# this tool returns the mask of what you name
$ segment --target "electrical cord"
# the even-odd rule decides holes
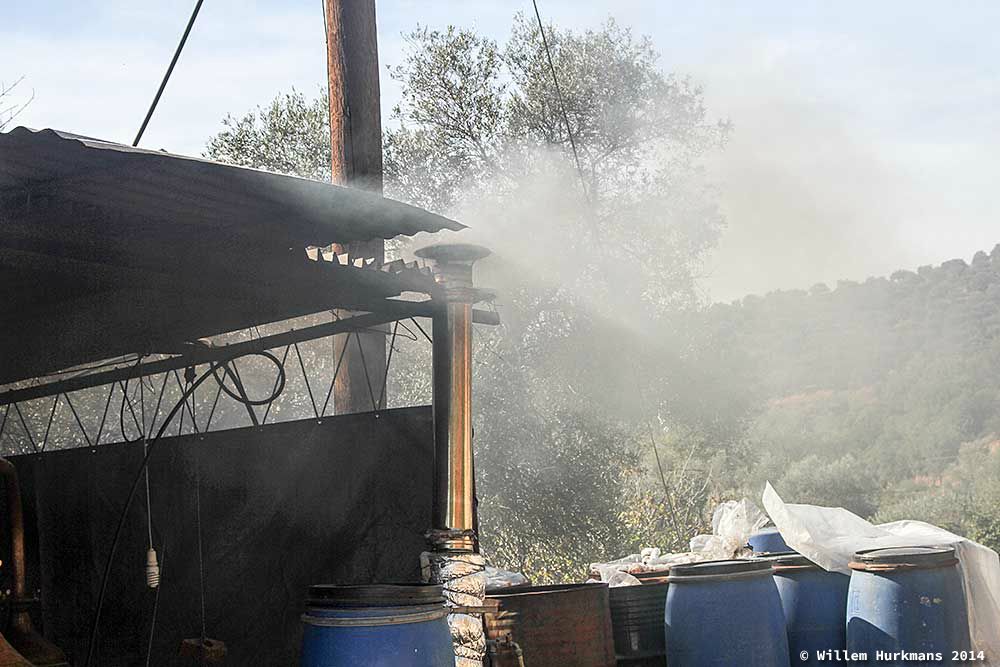
[[[263,402],[273,402],[284,390],[286,377],[283,366],[276,356],[266,351],[256,351],[233,356],[225,360],[212,362],[207,370],[187,387],[180,398],[167,415],[156,434],[148,443],[144,457],[131,483],[130,490],[120,514],[105,565],[91,629],[91,635],[84,667],[90,667],[96,647],[101,615],[106,596],[111,570],[127,516],[135,497],[139,485],[143,478],[143,473],[156,446],[177,413],[186,405],[186,401],[205,380],[212,376],[217,382],[223,382],[216,373],[220,367],[224,367],[239,358],[250,356],[262,356],[275,364],[279,377],[279,381],[270,395]],[[250,399],[238,398],[241,403]],[[245,395],[240,382],[241,393]]]
[[[125,409],[127,404],[133,420],[138,430],[139,426],[138,419],[135,413],[133,402],[128,396],[128,387],[130,380],[126,379],[124,383],[119,383],[122,390],[123,395],[119,411],[119,428],[123,442],[129,443],[140,442],[143,438],[142,432],[134,438],[129,438],[125,424]]]
[[[147,645],[145,666],[149,667],[150,663],[157,621],[161,586],[159,584],[155,590],[150,631]],[[161,543],[160,575],[162,585],[162,575],[165,562],[165,539]]]

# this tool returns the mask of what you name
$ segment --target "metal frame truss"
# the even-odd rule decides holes
[[[249,339],[221,346],[198,345],[181,355],[147,361],[138,356],[129,365],[81,373],[75,376],[0,393],[0,452],[7,454],[35,453],[79,446],[94,447],[115,442],[135,442],[150,438],[163,424],[164,413],[179,400],[193,378],[213,363],[222,363],[224,372],[216,373],[216,382],[204,382],[187,400],[168,432],[169,436],[268,424],[272,422],[311,417],[321,419],[331,414],[332,390],[349,344],[343,346],[330,371],[333,354],[313,354],[305,347],[311,342],[318,344],[336,334],[352,337],[362,351],[361,334],[390,337],[385,374],[381,379],[366,376],[373,413],[385,409],[390,367],[400,339],[432,341],[416,317],[432,317],[436,304],[425,302],[396,302],[388,313],[370,313],[266,336],[250,334]],[[279,363],[262,382],[262,374],[249,367],[253,359],[238,356],[266,352]],[[244,387],[244,376],[257,392],[267,383],[273,396],[282,381],[287,389],[273,400],[254,400]],[[475,311],[474,318],[478,323],[495,324],[499,321],[494,312]],[[391,333],[373,328],[391,322]]]

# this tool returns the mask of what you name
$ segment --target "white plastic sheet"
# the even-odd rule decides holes
[[[788,545],[826,570],[850,574],[849,564],[855,552],[866,549],[890,547],[947,545],[954,546],[961,570],[969,611],[969,624],[975,649],[986,653],[987,661],[978,664],[1000,667],[1000,557],[991,549],[927,523],[916,521],[901,521],[875,525],[842,508],[784,503],[768,482],[763,495],[763,506]]]
[[[504,588],[529,584],[530,581],[524,574],[500,569],[487,565],[484,570],[485,582],[486,590],[494,590]]]
[[[690,542],[690,552],[702,554],[711,559],[729,559],[740,556],[750,536],[768,523],[768,518],[750,499],[744,498],[739,501],[727,501],[718,505],[713,513],[712,521],[713,535],[696,535]]]
[[[597,564],[595,568],[599,575],[599,579],[589,579],[587,583],[596,582],[601,582],[606,583],[611,587],[632,586],[641,585],[641,581],[635,577],[613,565],[607,564]]]

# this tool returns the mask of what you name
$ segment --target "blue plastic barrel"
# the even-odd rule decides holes
[[[867,662],[860,660],[861,664],[888,666],[938,665],[952,660],[952,651],[970,650],[967,607],[954,549],[950,547],[906,547],[871,550],[855,554],[849,590],[847,621],[847,646],[849,651],[867,654]]]
[[[789,667],[789,655],[783,611],[769,561],[761,559],[718,561],[680,565],[671,568],[665,607],[665,649],[668,665],[688,667]]]
[[[310,586],[306,612],[301,616],[304,628],[300,667],[438,667],[455,664],[447,617],[448,609],[444,604],[441,587],[434,585],[397,585],[380,584],[356,586]]]
[[[774,577],[785,616],[789,648],[793,664],[806,666],[825,665],[848,665],[843,652],[846,648],[846,635],[845,620],[850,577],[839,573],[826,571],[797,552],[789,552],[768,558],[774,567]]]
[[[787,545],[776,527],[771,526],[749,536],[748,543],[754,553],[785,553],[791,551],[790,547]]]

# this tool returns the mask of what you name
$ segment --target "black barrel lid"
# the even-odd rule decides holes
[[[399,584],[333,585],[311,585],[308,594],[308,603],[314,606],[329,607],[396,607],[416,605],[444,604],[444,599],[441,585],[403,583]]]
[[[670,568],[671,581],[688,577],[721,576],[740,575],[758,572],[769,572],[772,568],[771,562],[766,559],[757,559],[755,560],[721,560],[675,565]]]
[[[956,557],[954,548],[945,546],[926,547],[922,546],[906,547],[879,548],[860,551],[855,554],[854,559],[859,563],[872,565],[909,564],[915,564],[927,566],[952,564]]]

